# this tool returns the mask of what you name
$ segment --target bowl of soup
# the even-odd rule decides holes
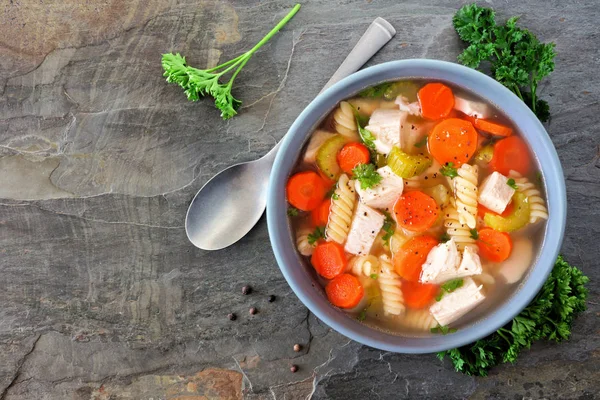
[[[444,350],[471,343],[490,334],[513,319],[536,295],[553,267],[564,233],[566,210],[565,185],[559,160],[547,132],[532,112],[513,93],[485,74],[456,64],[432,60],[402,60],[369,67],[335,84],[310,103],[292,125],[279,150],[272,170],[267,207],[269,233],[275,257],[286,280],[300,300],[322,321],[351,339],[382,350],[407,353],[426,353]]]

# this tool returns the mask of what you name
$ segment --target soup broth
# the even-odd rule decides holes
[[[514,124],[494,105],[458,87],[445,83],[414,79],[386,83],[365,90],[354,97],[341,102],[312,134],[286,187],[290,219],[298,251],[312,266],[331,303],[369,326],[396,334],[417,336],[448,332],[474,322],[493,310],[513,293],[533,262],[540,244],[542,227],[548,217],[540,174],[528,147]]]

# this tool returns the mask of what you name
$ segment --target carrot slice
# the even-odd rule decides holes
[[[506,217],[511,214],[514,208],[514,204],[512,200],[507,206],[505,210],[501,214],[497,214],[497,213],[480,204],[478,204],[478,214],[481,218],[485,218],[485,214],[490,213],[494,215],[499,215],[503,217]]]
[[[406,280],[409,281],[419,281],[422,270],[422,266],[432,248],[436,246],[438,242],[434,237],[427,235],[423,235],[411,239],[406,242],[394,256],[394,266],[396,273]]]
[[[314,226],[326,226],[328,222],[329,217],[329,213],[331,205],[331,199],[327,199],[311,212],[311,219]]]
[[[452,162],[456,168],[469,161],[477,148],[478,133],[469,121],[456,118],[450,118],[440,122],[432,129],[428,140],[429,150],[432,156],[442,165]]]
[[[532,163],[527,145],[524,140],[517,136],[511,136],[497,142],[494,146],[494,153],[489,165],[491,169],[504,175],[508,175],[510,170],[514,170],[523,175],[528,175]]]
[[[484,228],[478,231],[479,236],[477,243],[481,255],[489,260],[493,262],[502,262],[508,258],[512,250],[512,240],[508,233],[497,231],[491,228]]]
[[[354,276],[350,274],[341,274],[333,279],[326,285],[325,290],[329,301],[334,305],[341,308],[347,308],[345,309],[356,307],[362,299],[364,295],[364,288],[358,279]]]
[[[349,174],[353,172],[351,171],[359,164],[365,164],[369,163],[370,159],[370,153],[367,147],[360,143],[353,142],[345,145],[340,151],[337,156],[338,164],[343,171]]]
[[[476,128],[494,135],[503,136],[510,136],[513,132],[512,128],[506,126],[498,123],[485,120],[481,119],[475,119],[474,124]]]
[[[318,274],[327,279],[331,279],[341,274],[345,269],[347,265],[347,261],[343,246],[335,242],[322,242],[316,246],[310,261]]]
[[[420,89],[418,93],[418,99],[423,117],[433,120],[437,120],[448,116],[449,113],[453,110],[455,101],[452,91],[448,86],[440,83],[429,83]]]
[[[398,224],[405,229],[415,232],[422,232],[427,230],[436,222],[439,210],[436,201],[430,196],[420,191],[412,191],[404,194],[400,197],[394,206],[394,210]]]
[[[304,211],[311,211],[319,205],[325,196],[326,192],[325,183],[317,173],[312,171],[304,171],[296,174],[289,178],[286,189],[288,201],[295,207]]]
[[[431,304],[439,289],[439,286],[435,284],[425,284],[418,282],[404,281],[401,287],[405,305],[410,308],[417,309],[423,308]]]

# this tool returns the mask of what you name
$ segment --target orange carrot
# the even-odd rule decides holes
[[[453,109],[455,101],[452,91],[450,88],[440,83],[429,83],[420,89],[418,93],[418,99],[423,117],[432,120],[437,120],[448,116],[448,115]]]
[[[406,280],[409,281],[419,281],[422,270],[422,266],[432,248],[436,246],[438,242],[433,236],[425,235],[413,238],[406,242],[394,256],[394,266],[396,273]]]
[[[494,135],[501,136],[510,136],[513,132],[512,128],[506,126],[498,123],[485,120],[481,119],[475,119],[474,124],[476,128]]]
[[[329,300],[332,304],[338,307],[347,309],[355,307],[359,304],[364,295],[364,288],[358,279],[354,276],[350,274],[341,274],[336,277],[327,284],[325,288],[326,293]]]
[[[317,207],[323,199],[326,193],[325,183],[317,173],[312,171],[304,171],[296,174],[289,178],[286,189],[288,201],[296,208],[305,211],[311,211]]]
[[[405,229],[415,232],[422,232],[427,230],[436,222],[439,209],[435,200],[430,196],[420,191],[413,191],[402,194],[394,206],[394,210],[398,224]]]
[[[470,160],[477,148],[478,135],[472,124],[468,121],[455,118],[450,118],[440,122],[432,129],[428,140],[429,150],[432,156],[442,165],[452,162],[456,168]]]
[[[508,233],[497,231],[491,228],[484,228],[478,231],[479,236],[477,243],[482,256],[493,262],[502,262],[508,258],[512,250],[512,240]]]
[[[531,167],[531,159],[527,145],[524,140],[517,136],[511,136],[497,142],[494,146],[494,153],[489,165],[491,169],[504,175],[508,175],[510,170],[514,170],[523,175],[527,175]]]
[[[324,201],[316,208],[311,212],[311,219],[314,226],[326,226],[328,222],[331,203],[331,199],[329,198]]]
[[[345,145],[340,151],[337,156],[338,164],[343,171],[351,175],[353,169],[359,164],[365,164],[369,163],[370,159],[370,153],[367,147],[360,143],[353,142]]]
[[[478,215],[482,218],[484,218],[486,213],[490,213],[494,215],[499,215],[503,217],[506,217],[511,214],[514,208],[514,205],[512,201],[507,205],[507,206],[505,210],[501,214],[497,214],[497,213],[480,204],[478,204]]]
[[[315,248],[311,258],[311,262],[318,274],[327,279],[331,279],[341,274],[346,269],[347,263],[346,257],[343,246],[335,242],[320,242]]]
[[[419,282],[403,281],[401,287],[405,305],[410,308],[417,309],[423,308],[431,304],[439,289],[439,286],[434,284],[424,284]]]

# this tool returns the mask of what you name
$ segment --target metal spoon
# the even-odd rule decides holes
[[[207,250],[216,250],[224,248],[236,242],[247,234],[260,218],[266,208],[266,197],[270,173],[277,152],[280,146],[281,140],[269,153],[255,161],[236,164],[222,171],[209,180],[198,192],[189,207],[186,217],[185,227],[188,238],[197,247]],[[340,80],[360,69],[364,64],[395,35],[396,31],[391,24],[382,18],[377,18],[369,27],[321,92]]]

